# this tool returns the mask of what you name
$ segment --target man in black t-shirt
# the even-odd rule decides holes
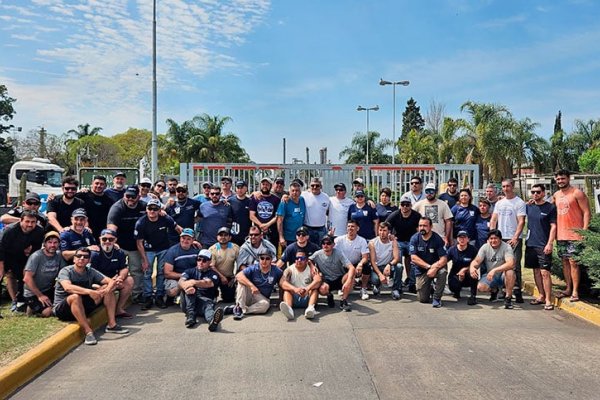
[[[85,204],[83,200],[75,197],[79,183],[74,177],[68,176],[63,179],[62,186],[63,195],[55,196],[47,205],[47,215],[49,223],[54,229],[60,233],[62,232],[71,225],[71,218],[73,211],[79,208],[84,208]]]
[[[313,256],[311,255],[320,250],[320,247],[309,241],[309,234],[308,229],[304,226],[302,226],[296,230],[296,241],[286,247],[282,254],[281,258],[276,263],[277,267],[285,269],[285,267],[294,263],[296,258],[296,253],[301,250],[305,252],[307,257]]]
[[[97,174],[93,179],[90,190],[77,192],[76,197],[84,201],[84,208],[86,211],[88,218],[88,225],[97,243],[99,241],[100,233],[106,226],[108,213],[114,202],[105,194],[106,182],[106,177]]]
[[[32,192],[27,193],[23,202],[21,206],[14,207],[8,211],[0,217],[0,222],[6,226],[16,222],[20,221],[22,212],[26,210],[33,211],[37,213],[37,224],[44,229],[46,229],[48,222],[45,214],[39,212],[41,204],[41,200],[39,194]]]

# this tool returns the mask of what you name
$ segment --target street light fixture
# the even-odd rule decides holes
[[[372,111],[376,111],[380,110],[378,105],[371,107],[366,108],[359,105],[357,108],[357,111],[366,111],[366,162],[367,166],[369,163],[369,112]]]
[[[380,86],[393,85],[393,143],[392,160],[392,164],[395,164],[396,141],[395,137],[396,111],[396,100],[395,89],[396,85],[408,86],[410,82],[408,81],[386,81],[381,78],[379,84]]]

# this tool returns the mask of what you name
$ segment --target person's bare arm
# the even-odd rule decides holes
[[[579,190],[575,192],[575,198],[577,202],[583,213],[583,227],[582,229],[586,230],[588,229],[591,217],[590,208],[588,199],[586,195],[583,191]]]

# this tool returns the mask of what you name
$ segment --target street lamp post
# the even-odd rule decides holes
[[[396,141],[395,137],[396,113],[396,98],[395,89],[396,85],[408,86],[410,82],[408,81],[386,81],[381,78],[379,84],[380,86],[393,85],[393,143],[392,160],[392,164],[395,164]]]
[[[359,105],[357,108],[357,111],[366,111],[366,163],[368,166],[369,162],[369,112],[372,111],[377,111],[379,110],[379,106],[377,105],[373,107],[368,107],[366,108]]]

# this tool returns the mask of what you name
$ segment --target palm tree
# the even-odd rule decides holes
[[[72,129],[66,132],[70,135],[72,134],[76,135],[77,139],[82,139],[80,138],[91,136],[95,136],[99,134],[102,129],[101,127],[97,127],[91,128],[89,123],[85,123],[87,124],[81,124],[77,126],[77,129]]]
[[[437,147],[437,163],[455,163],[462,159],[457,156],[455,147],[457,143],[456,133],[458,132],[459,126],[451,117],[445,117],[442,122],[437,134],[431,134]]]
[[[513,121],[509,132],[512,139],[512,145],[510,149],[511,158],[517,166],[517,173],[519,180],[519,190],[523,195],[521,179],[521,173],[523,164],[535,161],[539,162],[550,157],[550,153],[539,154],[547,149],[546,141],[534,133],[534,130],[539,127],[539,123],[531,121],[528,117],[519,121]]]
[[[345,146],[339,154],[340,159],[345,158],[345,164],[364,164],[366,161],[367,141],[365,133],[356,132],[353,136],[350,146]],[[391,163],[391,155],[385,153],[385,148],[392,146],[392,140],[386,139],[378,140],[381,135],[379,132],[373,131],[369,131],[369,160],[371,164],[387,164]]]
[[[436,154],[435,146],[433,137],[431,135],[417,132],[414,128],[408,133],[404,139],[399,141],[398,146],[400,152],[399,157],[402,163],[411,164],[431,163],[435,162]]]

